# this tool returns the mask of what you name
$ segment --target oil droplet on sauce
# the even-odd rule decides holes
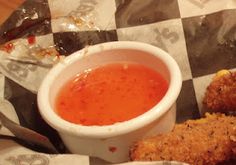
[[[142,114],[149,110],[160,101],[165,94],[168,88],[168,83],[159,73],[145,66],[134,63],[113,63],[115,64],[110,64],[97,68],[88,70],[83,73],[77,75],[63,86],[60,90],[57,96],[55,105],[57,113],[64,119],[70,122],[87,126],[94,125],[110,125],[115,123],[129,120]]]

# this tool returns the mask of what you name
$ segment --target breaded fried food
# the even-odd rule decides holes
[[[236,112],[236,72],[231,72],[226,70],[222,70],[217,73],[213,80],[209,85],[206,90],[204,99],[203,100],[203,105],[209,110],[213,112],[227,112],[231,111],[232,112]]]
[[[236,117],[230,116],[226,116],[223,114],[206,114],[206,117],[201,119],[195,120],[190,120],[185,122],[181,124],[176,124],[174,128],[170,133],[162,134],[136,142],[131,148],[130,152],[130,156],[131,160],[142,161],[172,160],[188,163],[194,165],[215,165],[220,162],[235,158],[236,157],[235,153],[236,149],[235,141],[236,129]]]
[[[233,153],[236,157],[236,134],[230,137],[232,148]]]

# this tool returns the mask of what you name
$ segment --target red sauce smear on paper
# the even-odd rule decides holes
[[[148,111],[162,99],[168,88],[168,82],[157,72],[140,64],[128,63],[113,63],[115,64],[110,64],[91,70],[86,71],[78,75],[65,84],[61,89],[58,94],[55,105],[57,113],[64,119],[70,122],[88,126],[93,125],[110,125],[115,123],[129,120],[138,116]]]
[[[14,44],[12,43],[7,43],[6,45],[5,43],[3,50],[7,52],[8,53],[9,53],[13,50],[14,46]]]
[[[29,36],[27,39],[29,44],[31,44],[29,45],[35,44],[36,40],[36,37],[34,36]]]

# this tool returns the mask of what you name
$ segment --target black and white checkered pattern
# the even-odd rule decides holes
[[[202,100],[206,87],[209,83],[214,73],[221,69],[232,69],[236,68],[236,21],[235,17],[236,13],[236,0],[162,0],[93,0],[38,0],[34,1],[28,0],[18,8],[0,28],[0,44],[13,39],[25,37],[31,35],[36,35],[36,39],[39,44],[45,47],[49,45],[56,45],[58,51],[63,55],[68,55],[86,46],[109,41],[126,40],[138,41],[148,43],[159,47],[170,53],[180,66],[183,78],[183,84],[181,93],[177,101],[177,122],[182,122],[188,119],[192,119],[199,118],[202,110]],[[36,101],[36,95],[25,89],[10,79],[0,77],[0,81],[4,84],[4,97],[12,102],[23,125],[47,135],[50,139],[58,138],[53,130],[46,125],[38,115]],[[78,26],[72,23],[71,17],[76,15],[93,22],[93,26],[82,25]]]

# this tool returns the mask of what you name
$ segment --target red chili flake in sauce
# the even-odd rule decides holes
[[[109,151],[113,153],[117,151],[117,148],[113,146],[110,146],[109,149]]]
[[[29,36],[27,39],[29,44],[35,44],[36,40],[36,37],[34,36]]]

